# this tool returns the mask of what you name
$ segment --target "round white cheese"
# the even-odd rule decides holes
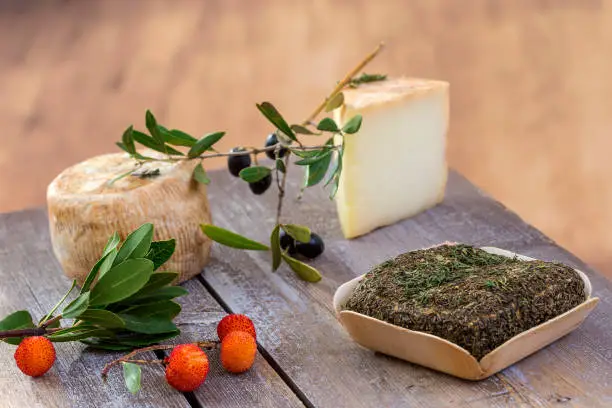
[[[54,179],[48,187],[47,198],[51,240],[54,252],[66,275],[81,284],[101,255],[108,238],[117,230],[123,241],[130,232],[147,222],[154,224],[154,240],[176,239],[176,249],[171,259],[159,269],[180,273],[179,283],[200,273],[209,258],[211,242],[200,230],[199,223],[212,223],[205,186],[192,179],[192,171],[198,161],[194,160],[175,162],[147,162],[137,169],[135,160],[123,152],[96,156],[66,169]],[[147,177],[129,175],[111,182],[114,178],[132,169],[138,173],[149,172]],[[146,152],[147,157],[155,153]]]

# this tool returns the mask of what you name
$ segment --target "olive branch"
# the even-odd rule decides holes
[[[128,127],[117,145],[135,160],[135,168],[112,179],[111,184],[124,177],[132,176],[143,177],[154,177],[159,174],[159,170],[140,170],[143,164],[149,162],[178,162],[186,160],[199,160],[193,171],[193,180],[206,185],[211,182],[202,164],[203,160],[218,157],[227,157],[229,170],[246,182],[255,194],[262,194],[270,187],[274,174],[278,191],[278,200],[275,225],[270,236],[270,245],[263,244],[217,226],[205,224],[201,225],[202,232],[213,240],[223,245],[239,249],[268,251],[272,252],[272,270],[276,271],[283,260],[301,279],[311,282],[318,282],[323,277],[316,269],[291,256],[289,249],[295,245],[309,245],[317,247],[315,251],[308,251],[316,256],[323,250],[323,240],[305,226],[281,223],[287,175],[293,154],[297,159],[292,163],[305,169],[305,175],[300,194],[307,188],[323,183],[329,190],[329,196],[332,200],[338,191],[343,164],[344,138],[361,130],[362,115],[354,115],[342,127],[329,116],[314,122],[321,112],[331,112],[344,104],[343,90],[348,87],[353,88],[365,83],[385,80],[387,75],[360,73],[368,63],[374,59],[383,48],[382,42],[342,79],[305,120],[297,124],[290,124],[273,104],[267,101],[256,104],[257,109],[274,127],[274,131],[268,138],[264,147],[237,147],[228,152],[218,152],[214,147],[224,136],[226,132],[220,131],[207,134],[199,139],[181,130],[161,126],[151,111],[146,111],[145,124],[149,134],[137,130],[132,126]],[[306,136],[323,136],[326,140],[323,144],[306,147],[300,138]],[[162,158],[146,156],[137,151],[136,144],[164,154]],[[258,156],[264,153],[275,162],[273,166],[259,165]],[[185,153],[178,149],[189,148]]]

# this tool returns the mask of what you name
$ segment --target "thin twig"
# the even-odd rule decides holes
[[[42,322],[39,326],[41,328],[46,328],[56,322],[62,319],[62,315],[60,314],[48,320]]]
[[[158,350],[168,350],[173,349],[177,345],[155,345],[137,349],[136,349],[122,357],[118,359],[112,361],[106,364],[103,369],[101,373],[103,378],[107,377],[108,373],[112,367],[119,364],[123,362],[137,362],[140,360],[134,360],[133,357],[138,354],[151,351]],[[199,347],[208,349],[216,347],[220,343],[216,341],[203,341],[201,342],[195,342]]]
[[[288,151],[285,157],[284,163],[285,167],[285,171],[282,175],[280,183],[278,186],[279,193],[278,194],[278,199],[276,219],[276,225],[279,225],[282,213],[282,209],[283,201],[285,194],[285,188],[287,175],[288,171],[290,151]]]
[[[38,327],[36,328],[31,328],[8,330],[4,331],[0,331],[0,339],[18,337],[41,336],[54,333],[59,330],[63,330],[65,328],[54,328]]]
[[[385,44],[381,42],[371,54],[370,54],[363,60],[352,70],[345,76],[343,80],[339,82],[330,94],[311,114],[302,124],[306,125],[313,121],[316,117],[325,107],[328,101],[330,100],[348,84],[354,76],[358,74],[372,59],[374,59],[383,48]]]

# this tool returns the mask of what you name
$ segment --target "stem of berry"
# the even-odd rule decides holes
[[[141,353],[157,350],[170,350],[177,346],[175,345],[155,345],[137,349],[136,349],[122,357],[106,364],[101,373],[102,377],[106,378],[111,368],[123,362],[127,362],[139,364],[148,364],[163,363],[163,360],[136,360],[132,358]],[[204,349],[214,349],[221,343],[218,341],[203,341],[194,343]]]
[[[0,331],[0,339],[9,338],[35,336],[42,336],[47,334],[51,334],[55,332],[64,329],[62,328],[49,328],[40,326],[36,328],[16,329],[12,330]]]

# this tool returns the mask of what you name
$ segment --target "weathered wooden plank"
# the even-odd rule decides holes
[[[13,357],[15,347],[2,343],[0,347],[0,393],[2,397],[1,406],[9,408],[34,407],[155,407],[159,406],[178,407],[190,407],[182,393],[169,392],[161,367],[144,369],[144,373],[148,378],[138,396],[132,396],[123,384],[123,378],[120,371],[110,375],[106,383],[101,379],[100,372],[105,363],[121,355],[117,353],[85,352],[86,347],[79,343],[59,343],[55,345],[57,356],[56,363],[45,376],[35,379],[25,376],[16,367]],[[0,215],[0,307],[0,316],[17,310],[28,309],[35,319],[42,317],[65,293],[70,286],[52,252],[49,239],[47,217],[41,209]],[[152,352],[149,358],[156,358]]]
[[[552,406],[560,402],[577,406],[609,406],[612,400],[612,388],[609,383],[612,373],[612,338],[609,332],[612,294],[611,284],[498,203],[485,196],[459,175],[452,173],[444,203],[423,214],[350,241],[342,238],[333,204],[320,189],[309,189],[300,203],[287,202],[286,220],[305,223],[324,236],[327,251],[314,263],[326,277],[316,285],[301,282],[285,267],[273,274],[270,269],[269,254],[234,250],[216,245],[213,250],[214,260],[203,272],[204,281],[236,312],[248,312],[260,328],[260,342],[280,367],[302,391],[311,404],[322,407],[425,406]],[[552,345],[497,375],[481,382],[467,382],[414,365],[367,351],[353,343],[335,318],[332,308],[332,294],[340,284],[368,270],[371,266],[399,253],[449,240],[481,245],[492,245],[534,256],[565,261],[581,268],[591,277],[596,295],[602,297],[602,302],[581,328]],[[276,196],[271,192],[259,197],[253,197],[245,184],[223,172],[214,172],[209,190],[215,224],[266,242],[273,223]],[[299,180],[296,176],[289,181],[289,198],[296,193]]]
[[[173,389],[165,381],[162,366],[143,367],[143,389],[134,397],[125,388],[120,369],[114,369],[105,384],[99,376],[104,364],[120,356],[120,353],[89,351],[79,343],[56,344],[58,358],[50,372],[38,379],[27,378],[16,368],[12,355],[15,346],[0,343],[0,393],[3,397],[0,407],[42,406],[47,407],[154,407],[187,407],[192,406],[183,394]],[[46,215],[41,209],[0,215],[0,287],[0,316],[21,309],[29,309],[38,318],[55,304],[70,286],[53,255],[48,237],[48,223]],[[223,370],[218,361],[218,352],[209,352],[211,368],[205,384],[195,392],[195,398],[205,407],[278,406],[302,406],[301,402],[260,354],[253,368],[243,375],[231,375]],[[197,280],[184,283],[191,292],[179,300],[184,309],[177,319],[183,333],[174,343],[216,338],[216,324],[226,313]],[[143,358],[158,359],[152,352]]]
[[[205,382],[195,393],[195,397],[203,407],[289,407],[303,407],[302,403],[268,363],[259,352],[253,367],[248,371],[238,375],[229,373],[223,369],[220,363],[219,349],[206,352],[209,359],[210,369]],[[183,306],[183,310],[176,320],[181,330],[181,335],[167,343],[176,344],[198,341],[214,340],[218,339],[216,328],[218,322],[227,314],[212,297],[196,278],[182,284],[185,288],[189,290],[189,294],[179,299],[179,303]]]

